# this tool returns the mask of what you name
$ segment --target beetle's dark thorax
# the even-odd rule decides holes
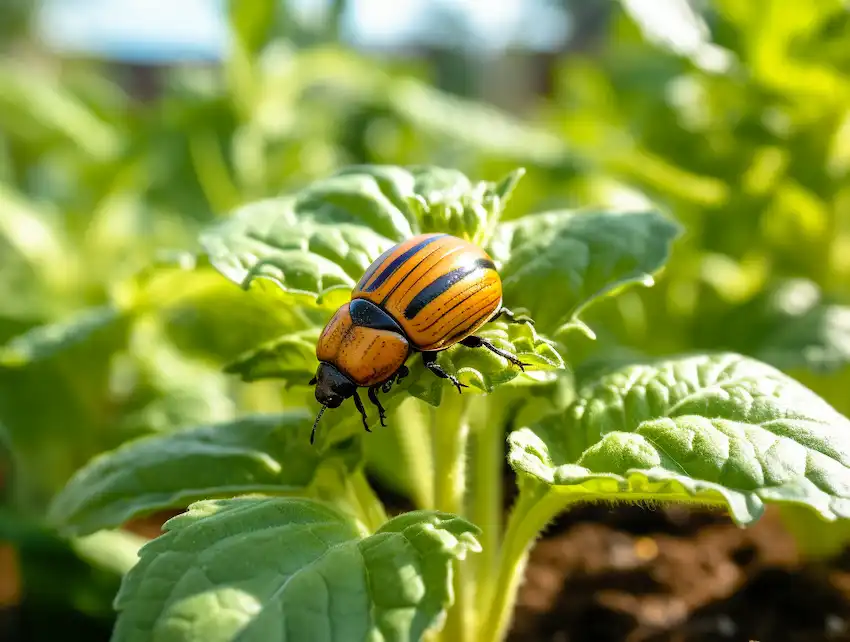
[[[407,338],[406,334],[400,325],[389,314],[374,303],[366,299],[362,299],[358,298],[351,301],[349,305],[349,311],[353,324],[357,326],[366,327],[381,330],[386,330],[395,332]]]

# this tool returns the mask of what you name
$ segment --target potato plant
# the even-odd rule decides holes
[[[580,502],[680,502],[724,508],[741,527],[755,522],[770,502],[791,505],[832,522],[850,516],[850,422],[813,392],[768,364],[734,353],[676,354],[650,359],[621,356],[572,364],[566,341],[595,339],[581,313],[635,286],[653,286],[683,230],[661,211],[562,210],[502,216],[523,173],[519,169],[499,182],[473,181],[457,171],[435,167],[350,166],[297,192],[246,204],[201,234],[199,255],[169,276],[153,277],[140,286],[149,301],[168,294],[172,279],[204,279],[206,302],[191,316],[168,316],[162,326],[182,349],[204,358],[233,354],[224,369],[236,385],[276,385],[284,408],[140,437],[99,455],[77,472],[52,502],[49,519],[70,537],[110,533],[132,518],[164,509],[188,509],[164,524],[163,534],[142,547],[116,598],[115,642],[152,641],[398,640],[497,641],[505,638],[527,556],[536,539],[554,517]],[[315,345],[319,332],[372,261],[388,248],[413,234],[441,230],[473,240],[488,251],[502,274],[505,305],[533,317],[535,326],[491,322],[481,335],[530,364],[524,374],[493,353],[456,346],[440,354],[440,365],[469,386],[459,395],[450,383],[426,373],[417,355],[408,362],[411,374],[380,399],[389,412],[387,429],[370,410],[371,434],[364,433],[359,415],[345,406],[325,413],[315,446],[308,441],[318,407],[308,383],[316,368]],[[417,509],[391,517],[367,478],[367,461],[406,489]],[[502,467],[505,455],[516,476],[518,496],[503,524]],[[199,289],[185,288],[170,296],[178,309],[181,297],[197,302]],[[375,448],[386,432],[394,436],[396,449]]]

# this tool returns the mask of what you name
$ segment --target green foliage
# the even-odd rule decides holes
[[[373,534],[365,533],[349,517],[322,504],[301,499],[242,499],[193,503],[188,512],[165,523],[166,534],[142,548],[139,564],[131,571],[115,602],[122,614],[113,638],[117,641],[152,640],[259,640],[324,639],[358,640],[375,637],[398,640],[419,639],[451,602],[451,561],[477,549],[476,528],[464,520],[434,511],[412,512],[389,521]]]
[[[303,438],[314,419],[304,412],[292,412],[287,414],[250,417],[227,423],[188,429],[127,442],[119,448],[96,457],[77,473],[54,499],[49,516],[53,522],[66,526],[72,534],[89,534],[101,529],[120,526],[130,519],[165,508],[181,508],[198,499],[248,493],[267,493],[307,494],[324,467],[339,466],[344,473],[353,470],[359,462],[358,444],[354,443],[319,453]]]
[[[501,263],[500,268],[506,299],[529,310],[539,326],[556,331],[560,324],[575,323],[582,310],[610,293],[636,283],[652,285],[652,276],[667,260],[670,244],[679,234],[679,226],[653,212],[569,212],[563,211],[528,216],[499,227],[490,247],[493,257]]]
[[[430,83],[427,65],[379,63],[336,46],[334,29],[307,29],[279,2],[230,2],[231,48],[222,69],[170,70],[155,101],[137,102],[90,61],[65,61],[47,75],[11,57],[0,62],[0,424],[4,493],[11,507],[2,524],[21,553],[30,596],[102,617],[122,575],[116,639],[320,638],[341,631],[391,639],[498,640],[505,636],[528,548],[553,516],[580,501],[684,501],[724,508],[743,525],[774,501],[808,556],[835,556],[847,542],[847,443],[850,277],[848,74],[850,18],[839,0],[799,3],[714,1],[682,15],[688,37],[672,40],[641,3],[623,2],[603,28],[598,47],[557,60],[552,93],[522,120],[477,102],[446,95]],[[368,404],[370,435],[351,406],[324,413],[315,449],[307,441],[317,406],[310,386],[318,334],[372,260],[411,234],[444,230],[481,244],[499,265],[506,306],[535,318],[534,326],[495,321],[480,334],[531,365],[524,373],[487,351],[455,346],[439,354],[440,364],[467,385],[462,394],[411,359],[409,377],[383,397],[388,428]],[[126,521],[195,503],[134,559],[141,541],[126,531]],[[419,510],[390,520],[364,476],[367,471],[410,498]],[[521,493],[502,531],[502,451],[506,437]],[[49,570],[40,551],[61,549],[67,571]],[[19,7],[0,35],[11,38],[28,13]],[[63,539],[31,525],[48,517]]]
[[[551,415],[534,425],[511,433],[509,458],[514,469],[573,498],[663,499],[728,504],[733,519],[747,525],[762,515],[764,502],[804,504],[828,519],[847,518],[850,507],[850,442],[850,422],[812,392],[768,365],[733,354],[716,354],[617,366],[578,380],[578,397],[562,415]]]

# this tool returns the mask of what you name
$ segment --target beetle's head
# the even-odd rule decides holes
[[[326,408],[338,408],[344,400],[352,396],[356,390],[357,386],[334,366],[321,361],[315,376],[311,379],[310,384],[315,386],[315,398],[323,406],[316,419],[311,436],[311,443],[313,442],[318,422]]]

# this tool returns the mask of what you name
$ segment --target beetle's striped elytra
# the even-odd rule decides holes
[[[351,395],[368,431],[367,417],[356,388],[368,387],[370,400],[377,407],[382,425],[386,414],[377,397],[378,388],[386,393],[393,384],[408,373],[404,364],[413,351],[422,353],[424,364],[437,376],[448,379],[460,390],[465,386],[436,363],[436,353],[458,343],[471,347],[485,347],[523,369],[527,365],[511,354],[474,335],[485,323],[504,315],[511,321],[532,323],[530,319],[517,318],[502,305],[502,284],[495,265],[483,248],[448,234],[422,234],[391,247],[371,264],[351,293],[351,300],[340,308],[330,320],[318,340],[316,352],[320,365],[311,383],[316,385],[316,398],[323,406],[316,423],[326,407],[336,408]]]

